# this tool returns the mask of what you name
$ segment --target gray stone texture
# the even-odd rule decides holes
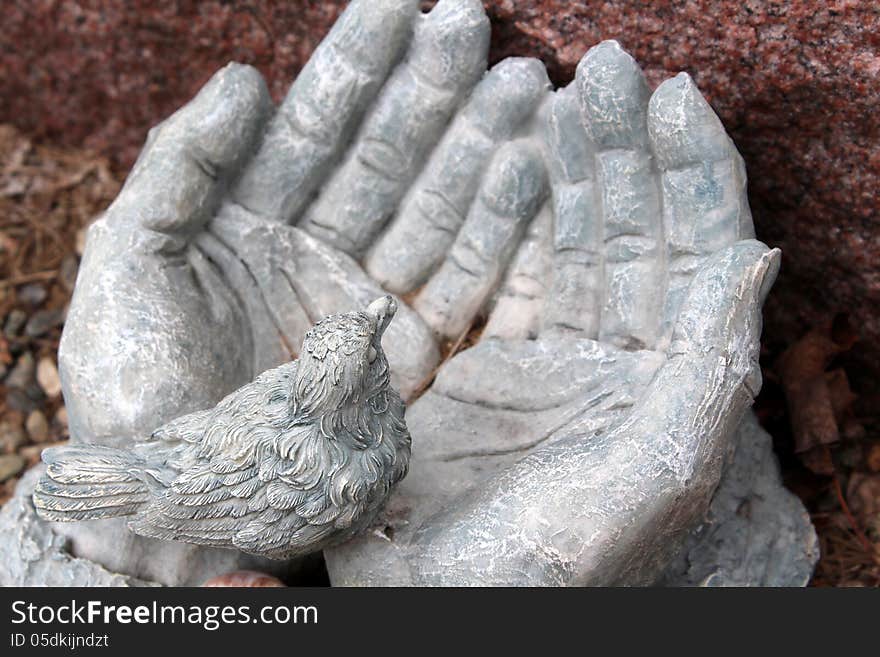
[[[681,583],[804,584],[816,559],[814,535],[799,504],[781,488],[764,435],[744,418],[761,383],[757,364],[762,304],[779,268],[780,254],[753,239],[742,161],[714,113],[685,73],[666,81],[652,95],[637,64],[613,41],[588,51],[571,86],[551,92],[537,60],[511,60],[485,72],[489,25],[477,0],[441,0],[429,15],[417,15],[415,0],[354,0],[276,110],[257,71],[233,63],[218,73],[192,102],[155,128],[117,200],[91,229],[62,341],[59,365],[74,440],[122,447],[172,418],[212,405],[265,370],[291,358],[308,327],[326,314],[358,308],[387,290],[401,296],[400,311],[384,342],[396,385],[408,399],[430,382],[445,340],[457,340],[484,315],[488,321],[480,342],[442,365],[431,386],[410,405],[407,420],[413,439],[413,466],[374,529],[325,554],[333,584],[506,584],[569,585]],[[131,544],[112,559],[116,571],[177,584],[213,567],[209,553],[152,556]],[[88,527],[76,555],[86,560],[121,536],[113,530]],[[730,516],[729,491],[755,502],[755,513]]]

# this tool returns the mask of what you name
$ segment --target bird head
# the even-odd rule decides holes
[[[316,416],[365,403],[384,392],[389,383],[389,367],[380,342],[397,309],[397,303],[393,297],[387,295],[374,301],[363,311],[330,315],[317,323],[305,336],[298,363],[295,401],[301,411]]]

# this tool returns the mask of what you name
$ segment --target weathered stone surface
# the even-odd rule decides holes
[[[652,85],[682,69],[690,73],[720,116],[745,159],[750,180],[749,196],[759,238],[785,252],[785,267],[768,306],[765,343],[791,343],[808,327],[837,311],[848,311],[864,337],[854,353],[864,366],[864,382],[878,379],[880,332],[880,283],[873,268],[880,255],[877,233],[877,196],[880,156],[874,146],[880,133],[880,114],[874,111],[880,91],[880,11],[870,2],[795,3],[723,2],[712,0],[601,3],[560,0],[484,0],[493,25],[491,62],[509,55],[540,57],[558,85],[570,80],[583,51],[603,39],[617,38],[644,68]],[[144,2],[13,0],[4,9],[4,28],[0,36],[0,121],[10,121],[36,134],[70,144],[85,144],[114,158],[124,169],[133,162],[149,127],[190,98],[212,73],[231,59],[255,65],[266,75],[271,94],[277,101],[346,4],[345,0],[274,2],[254,0],[232,4],[216,1],[167,5]]]
[[[208,549],[196,546],[137,537],[128,531],[123,520],[102,522],[100,533],[94,531],[96,522],[71,525],[45,522],[36,515],[31,498],[35,483],[44,470],[42,465],[27,472],[17,486],[15,496],[0,509],[0,574],[0,586],[144,586],[157,584],[195,586],[221,573],[245,569],[253,569],[293,582],[316,568],[314,559],[295,562],[271,561],[250,556],[232,550]],[[122,575],[114,572],[125,568],[131,575]],[[90,555],[89,559],[76,556],[84,552]]]
[[[778,271],[780,252],[754,240],[741,159],[716,116],[686,73],[667,80],[652,93],[636,61],[612,40],[590,49],[578,65],[576,83],[551,94],[542,76],[534,77],[538,97],[518,93],[517,76],[497,71],[500,90],[485,76],[490,25],[478,0],[443,0],[429,15],[416,17],[414,0],[364,0],[354,3],[313,57],[277,112],[256,70],[238,64],[223,67],[191,102],[155,130],[120,196],[92,228],[58,357],[74,442],[101,443],[125,450],[169,418],[206,407],[290,352],[305,326],[334,310],[346,310],[375,284],[360,266],[388,220],[407,224],[421,215],[396,212],[414,194],[423,212],[452,232],[423,288],[414,269],[400,286],[414,294],[386,342],[391,370],[414,393],[439,358],[438,339],[462,336],[484,310],[491,317],[479,343],[444,364],[411,410],[411,431],[426,447],[400,496],[405,508],[365,553],[352,543],[328,554],[331,580],[352,583],[597,585],[654,583],[708,510],[744,414],[760,387],[758,356],[762,305]],[[155,546],[148,561],[140,559],[145,543],[122,543],[123,525],[73,526],[72,552],[134,576],[160,563],[164,578],[178,583],[211,558],[191,559],[184,546]],[[489,145],[474,149],[482,175],[457,206],[443,191],[467,167],[435,165],[447,135]],[[460,103],[496,89],[496,100],[524,105],[501,135],[481,124],[486,115]],[[529,298],[528,313],[506,313],[500,325],[492,319],[508,299]],[[339,57],[359,60],[354,84]],[[45,511],[50,493],[38,490],[37,505]]]
[[[66,549],[66,541],[64,537],[53,532],[51,525],[40,520],[34,512],[30,497],[34,482],[41,472],[41,468],[36,468],[24,476],[16,489],[16,495],[0,509],[0,554],[4,555],[0,562],[0,586],[120,586],[143,585],[147,583],[130,577],[116,574],[91,561],[74,557]]]
[[[681,555],[670,564],[658,583],[670,586],[733,586],[737,585],[800,586],[809,580],[818,552],[815,533],[803,508],[794,496],[782,487],[772,452],[770,437],[760,428],[752,415],[748,413],[739,430],[732,462],[723,476],[704,523],[694,531]],[[111,550],[103,550],[106,567],[70,554],[69,539],[59,529],[71,531],[71,526],[46,523],[37,517],[30,498],[34,483],[43,468],[37,468],[24,476],[16,491],[16,496],[0,510],[0,552],[9,558],[0,561],[0,585],[116,586],[147,585],[151,582],[112,573],[112,567],[121,563]],[[246,557],[237,562],[230,551],[215,551],[229,558],[202,563],[191,561],[196,566],[191,573],[146,572],[141,576],[154,576],[158,582],[199,584],[228,568],[256,568],[272,570],[272,562],[256,562]],[[376,574],[351,572],[351,581],[341,578],[338,583],[362,583],[380,579],[379,573],[389,565],[381,561],[375,564]],[[154,548],[179,550],[187,547],[154,541]],[[390,540],[378,530],[373,540]],[[125,529],[119,538],[131,541],[131,536]],[[391,508],[386,516],[390,519],[399,509]],[[81,547],[74,536],[73,548]],[[200,561],[204,559],[204,551],[199,550]]]
[[[412,441],[404,419],[405,405],[390,384],[388,363],[381,339],[397,311],[397,302],[387,294],[360,311],[330,315],[309,330],[298,358],[261,374],[258,378],[224,398],[214,409],[200,410],[156,429],[153,441],[115,448],[76,444],[42,453],[48,468],[34,489],[33,503],[44,520],[67,522],[125,517],[130,531],[144,537],[231,549],[282,561],[303,557],[345,540],[368,527],[408,469]],[[203,483],[207,471],[214,480],[197,486],[210,494],[194,497],[177,485],[193,478]],[[278,465],[271,473],[270,461]]]
[[[748,413],[741,425],[732,461],[726,470],[710,506],[705,522],[694,531],[680,557],[668,566],[661,583],[670,586],[805,586],[810,579],[819,555],[818,541],[808,514],[798,499],[782,486],[770,435],[763,431],[752,413]]]

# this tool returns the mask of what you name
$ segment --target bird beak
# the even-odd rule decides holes
[[[372,302],[367,308],[366,313],[375,319],[375,333],[377,337],[381,337],[397,310],[397,302],[391,295],[387,295]]]

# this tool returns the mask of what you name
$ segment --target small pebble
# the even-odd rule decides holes
[[[252,587],[264,588],[265,587],[285,587],[286,585],[280,580],[270,575],[254,571],[244,570],[227,573],[214,577],[206,581],[201,585],[204,587],[233,587],[237,588]]]
[[[866,460],[866,465],[871,472],[880,473],[880,443],[874,443],[867,449]]]
[[[31,445],[20,448],[19,454],[31,465],[39,462],[42,452],[46,449],[58,446],[67,445],[67,440],[54,443]]]
[[[20,339],[14,339],[9,342],[8,347],[8,351],[13,357],[17,357],[24,352],[27,351],[27,341]]]
[[[85,227],[78,230],[76,234],[75,241],[75,250],[77,254],[81,257],[84,252],[86,241],[87,232],[88,228]]]
[[[13,309],[8,315],[4,327],[4,337],[11,338],[18,336],[27,321],[27,314],[23,311],[19,309]]]
[[[33,314],[28,321],[25,327],[25,334],[29,337],[36,338],[44,335],[54,328],[62,324],[64,320],[65,314],[64,309],[56,308],[40,310]]]
[[[29,351],[20,355],[15,365],[5,379],[5,383],[7,387],[25,390],[34,383],[36,367],[33,355]]]
[[[72,292],[74,288],[78,272],[78,261],[76,256],[69,254],[62,261],[60,269],[60,281],[62,285],[68,292]]]
[[[5,454],[13,453],[28,442],[28,438],[22,427],[5,420],[0,423],[0,448]]]
[[[36,372],[36,379],[42,389],[48,397],[53,398],[59,395],[62,389],[58,371],[53,359],[47,356],[40,359],[37,365]]]
[[[46,396],[43,391],[37,383],[33,381],[26,389],[22,391],[30,400],[40,405],[44,404],[46,400]]]
[[[23,391],[17,388],[10,388],[7,390],[6,403],[8,409],[26,414],[42,406],[37,401]]]
[[[7,455],[0,456],[0,482],[4,482],[20,473],[24,469],[26,462],[24,458],[17,454],[9,454]]]
[[[880,514],[880,475],[874,474],[853,473],[849,480],[846,498],[853,513],[867,522],[871,517]]]
[[[25,423],[26,430],[32,441],[36,443],[43,443],[50,439],[49,425],[45,416],[40,410],[34,410],[28,416]]]
[[[65,406],[60,406],[56,412],[54,418],[58,425],[66,429],[68,426],[68,415]]]
[[[44,285],[36,283],[33,283],[22,286],[18,290],[17,296],[20,301],[33,307],[39,306],[46,300],[48,293]]]

